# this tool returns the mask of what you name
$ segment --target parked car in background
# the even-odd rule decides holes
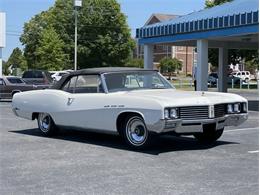
[[[22,78],[27,84],[44,85],[51,85],[53,82],[53,80],[50,73],[48,71],[38,70],[28,70],[23,73]]]
[[[52,77],[54,81],[59,81],[62,77],[63,76],[67,74],[69,74],[69,72],[67,71],[55,71],[52,75],[51,73],[51,77]]]
[[[217,86],[218,78],[218,74],[215,72],[213,72],[209,74],[208,79],[208,86],[212,87],[216,87]],[[232,85],[232,81],[233,79],[233,84],[236,85],[240,84],[240,80],[241,80],[240,78],[235,76],[231,74],[229,74],[227,80],[228,85]]]
[[[213,87],[217,85],[218,75],[216,72],[213,72],[209,74],[208,79],[208,86]]]
[[[57,132],[57,127],[82,130],[90,130],[98,132],[104,132],[121,135],[127,144],[134,148],[141,148],[148,145],[154,135],[158,135],[168,133],[179,135],[192,135],[201,142],[213,142],[220,138],[226,126],[236,126],[241,124],[248,119],[248,112],[247,100],[239,95],[226,93],[191,91],[177,91],[161,74],[154,70],[148,70],[133,68],[97,68],[91,69],[79,70],[64,76],[60,81],[55,84],[51,90],[42,90],[18,93],[14,95],[12,106],[13,111],[17,116],[31,120],[37,119],[39,128],[45,136],[51,136]]]
[[[45,85],[40,85],[26,84],[21,78],[13,76],[3,76],[1,77],[0,78],[0,99],[11,99],[15,93],[17,93],[25,91],[40,89],[44,89],[50,87]]]
[[[239,72],[234,72],[233,75],[235,77],[239,77],[237,78],[243,79],[241,80],[247,83],[250,81],[251,77],[251,75],[249,71],[237,71]]]

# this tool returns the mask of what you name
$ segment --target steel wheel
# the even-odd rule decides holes
[[[132,144],[137,146],[141,145],[146,141],[147,137],[147,133],[148,133],[145,125],[143,121],[138,117],[134,117],[129,120],[126,127],[127,134],[126,134],[128,139]]]
[[[56,130],[55,125],[50,115],[46,113],[39,113],[38,118],[38,126],[41,131],[46,135],[50,135],[54,134]]]
[[[126,143],[127,144],[134,149],[141,149],[145,148],[151,144],[153,139],[153,134],[150,132],[148,130],[142,117],[136,114],[133,114],[126,116],[127,117],[122,120],[122,126],[118,129],[119,133],[124,139]]]

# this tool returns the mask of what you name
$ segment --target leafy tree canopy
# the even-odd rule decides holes
[[[133,58],[129,59],[129,60],[126,64],[127,67],[132,67],[143,68],[144,66],[144,60],[141,58]]]
[[[162,73],[165,73],[170,72],[168,73],[175,72],[177,70],[181,70],[182,66],[182,62],[176,58],[169,58],[165,57],[161,59],[159,63],[159,67]]]
[[[232,1],[233,0],[206,0],[205,4],[206,8],[210,8],[215,6],[220,5],[224,3]]]
[[[36,49],[35,54],[37,58],[37,61],[34,68],[38,69],[53,70],[61,70],[64,68],[70,68],[66,66],[70,65],[69,64],[69,56],[65,54],[63,50],[64,46],[64,43],[56,32],[53,27],[51,27],[43,30],[40,35],[40,40],[37,48]]]
[[[129,28],[126,21],[126,17],[120,10],[120,6],[116,0],[83,0],[83,6],[78,12],[78,67],[82,68],[102,66],[121,66],[125,64],[134,46],[134,43],[131,38]],[[73,1],[63,0],[56,0],[55,5],[48,10],[33,17],[29,22],[24,24],[24,31],[20,39],[25,47],[24,54],[29,66],[39,66],[47,56],[41,57],[47,53],[42,51],[47,49],[42,49],[44,42],[53,38],[47,37],[48,36],[57,36],[59,40],[59,51],[59,55],[57,56],[57,51],[52,53],[54,56],[58,57],[58,61],[64,60],[64,56],[68,55],[68,59],[62,64],[64,65],[58,64],[63,68],[73,67],[74,55],[74,22]],[[50,28],[56,35],[46,32],[45,32],[47,28],[50,32]],[[53,63],[53,69],[61,69]]]
[[[12,52],[8,60],[5,64],[5,65],[8,70],[8,67],[12,65],[14,69],[15,68],[22,68],[20,69],[25,70],[27,67],[27,65],[23,55],[23,53],[20,48],[16,47]]]

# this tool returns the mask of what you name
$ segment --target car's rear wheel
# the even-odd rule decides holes
[[[218,140],[221,136],[223,134],[224,128],[222,129],[217,130],[213,127],[210,125],[211,126],[207,126],[203,128],[203,133],[198,133],[194,134],[194,137],[199,141],[203,143],[212,143]]]
[[[149,145],[152,137],[151,132],[149,132],[146,126],[144,121],[141,117],[136,115],[127,116],[120,131],[120,133],[123,137],[126,143],[131,147],[135,149],[141,149]]]
[[[55,134],[57,132],[57,128],[51,116],[47,113],[39,113],[37,121],[38,121],[38,126],[42,133],[47,136],[51,136]]]

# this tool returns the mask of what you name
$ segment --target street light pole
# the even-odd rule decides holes
[[[75,35],[74,50],[74,69],[76,72],[77,68],[77,31],[78,15],[78,8],[81,7],[82,7],[82,0],[74,0],[74,9],[75,13],[74,11],[75,15]]]

